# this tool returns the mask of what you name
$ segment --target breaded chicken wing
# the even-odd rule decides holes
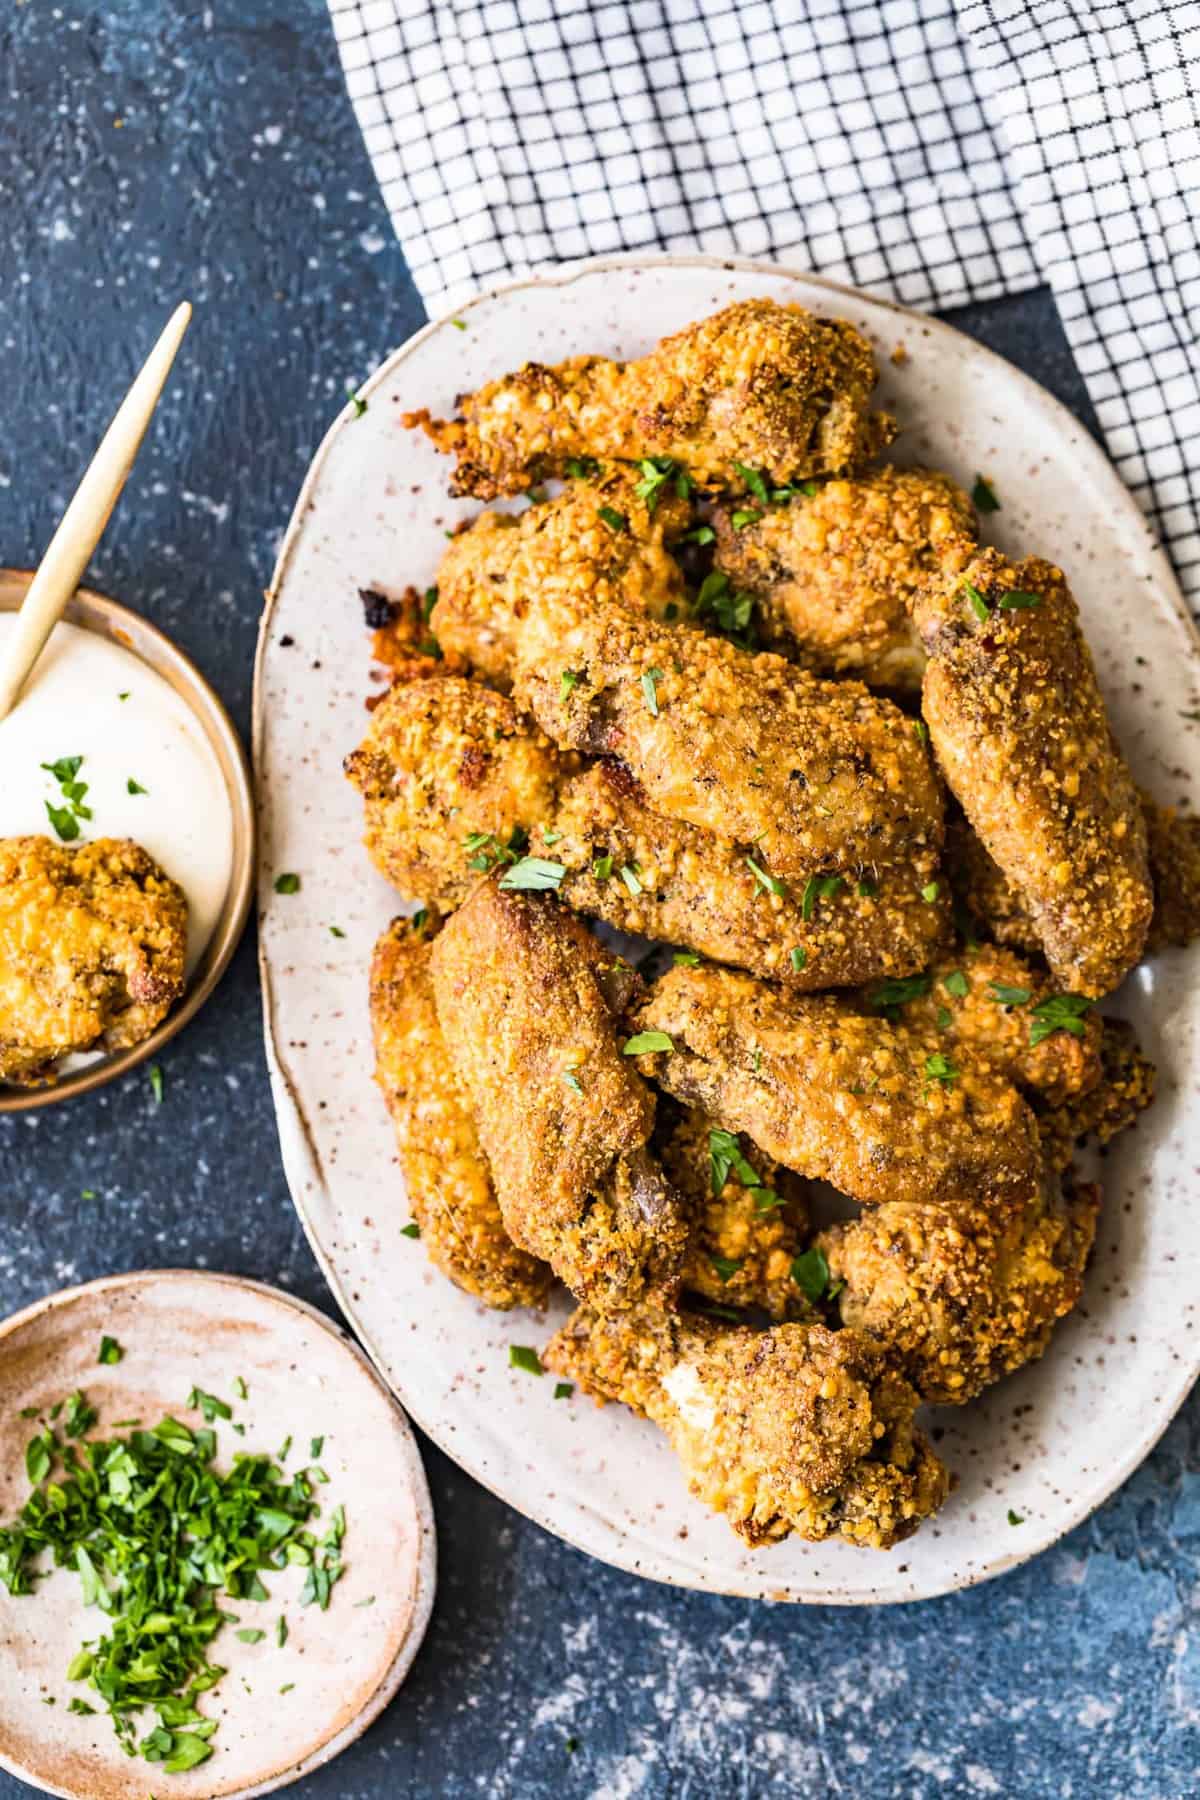
[[[601,513],[553,502],[527,512],[506,535],[519,539],[504,582],[493,584],[493,605],[502,618],[482,655],[513,646],[516,696],[559,747],[617,757],[628,766],[655,811],[751,847],[771,875],[807,877],[813,870],[874,878],[884,866],[906,865],[927,886],[935,873],[943,815],[938,781],[910,721],[895,707],[852,682],[821,683],[775,655],[748,656],[728,641],[652,618],[641,586],[631,603],[620,580],[605,577],[608,538],[627,529]],[[433,621],[440,638],[478,663],[477,582],[461,600],[454,569],[443,568]]]
[[[453,1064],[470,1100],[508,1234],[520,1248],[548,1263],[578,1296],[606,1309],[650,1299],[669,1305],[678,1288],[687,1232],[686,1211],[647,1147],[656,1115],[653,1094],[618,1047],[616,1020],[638,978],[550,896],[507,891],[494,878],[482,881],[434,941],[432,967],[438,1016]]]
[[[449,908],[459,903],[510,842],[552,815],[564,769],[563,759],[506,697],[462,677],[435,677],[395,685],[373,711],[365,739],[345,760],[345,773],[363,795],[366,815],[365,846],[379,869],[405,896]]]
[[[868,1014],[842,996],[786,995],[778,988],[728,970],[676,967],[664,975],[633,1014],[636,1032],[664,1032],[673,1047],[638,1056],[639,1067],[676,1099],[704,1108],[728,1130],[741,1131],[775,1159],[802,1174],[827,1180],[851,1197],[874,1205],[890,1200],[954,1201],[964,1193],[985,1206],[1020,1205],[1032,1189],[1041,1163],[1034,1115],[1011,1084],[964,1057],[950,1058],[934,1038]]]
[[[1080,1141],[1091,1136],[1102,1147],[1133,1124],[1154,1099],[1157,1070],[1142,1052],[1131,1026],[1126,1021],[1104,1017],[1100,1045],[1101,1077],[1094,1086],[1038,1113],[1038,1123],[1049,1168],[1066,1170]]]
[[[1153,952],[1169,946],[1183,947],[1200,936],[1200,819],[1182,814],[1176,808],[1160,805],[1143,793],[1142,801],[1147,830],[1149,862],[1154,889],[1155,903],[1147,948]]]
[[[1114,989],[1142,954],[1153,908],[1143,816],[1131,775],[1113,738],[1075,604],[1060,570],[1036,558],[1012,566],[997,550],[983,550],[964,571],[918,595],[914,615],[929,657],[923,685],[923,710],[939,762],[972,826],[1034,920],[1046,958],[1059,982],[1071,991],[1098,997]]]
[[[396,918],[376,943],[370,974],[370,1008],[376,1056],[375,1075],[391,1116],[409,1205],[430,1260],[456,1285],[495,1308],[544,1306],[552,1280],[550,1267],[515,1247],[504,1228],[487,1161],[480,1146],[468,1100],[450,1061],[436,1011],[430,962],[432,945],[427,927]]]
[[[690,1209],[691,1228],[682,1284],[690,1291],[724,1308],[753,1307],[777,1319],[801,1316],[811,1310],[792,1274],[792,1264],[804,1246],[809,1219],[805,1185],[799,1178],[752,1145],[747,1145],[702,1112],[673,1108],[660,1122],[655,1141],[665,1172]]]
[[[758,624],[765,641],[818,674],[855,674],[874,687],[919,690],[926,657],[910,613],[918,590],[948,567],[961,567],[972,555],[978,526],[970,499],[950,477],[931,471],[886,467],[853,479],[833,479],[783,505],[763,509],[760,517],[746,524],[745,509],[723,504],[712,516],[717,535],[716,565],[739,590],[755,596]]]
[[[56,1061],[71,1053],[98,1048],[117,1050],[136,1045],[150,1035],[184,991],[188,905],[183,891],[136,842],[103,838],[68,846],[39,835],[0,839],[0,1081],[23,1085],[54,1082]]]
[[[777,486],[854,468],[894,438],[895,421],[869,409],[877,374],[870,345],[852,325],[765,298],[736,303],[665,338],[644,359],[620,364],[597,356],[577,356],[555,366],[532,363],[458,400],[459,418],[435,422],[426,411],[406,415],[405,424],[422,426],[441,450],[458,458],[450,491],[486,499],[521,492],[549,476],[563,474],[573,459],[672,459],[703,485],[744,487],[747,467]]]
[[[891,1203],[826,1229],[817,1240],[834,1279],[846,1283],[837,1300],[844,1325],[878,1340],[925,1402],[960,1404],[1045,1351],[1055,1324],[1076,1305],[1082,1290],[1083,1272],[1094,1239],[1100,1190],[1088,1184],[1059,1194],[1056,1180],[1014,1213],[999,1216],[964,1199],[953,1207]]]
[[[947,1498],[949,1477],[913,1421],[914,1393],[873,1342],[852,1331],[832,1332],[817,1324],[785,1323],[760,1332],[642,1308],[609,1319],[582,1308],[542,1353],[545,1366],[579,1383],[599,1400],[619,1400],[663,1428],[683,1464],[693,1494],[719,1513],[753,1546],[795,1534],[812,1542],[838,1536],[859,1545],[886,1549],[907,1537]]]

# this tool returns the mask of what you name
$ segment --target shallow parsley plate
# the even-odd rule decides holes
[[[421,1426],[486,1486],[569,1542],[630,1570],[690,1587],[788,1600],[858,1603],[919,1599],[993,1576],[1044,1548],[1084,1517],[1131,1471],[1165,1427],[1196,1373],[1198,1350],[1181,1300],[1200,1279],[1200,1231],[1189,1212],[1187,1134],[1200,1128],[1196,953],[1170,953],[1133,977],[1112,1009],[1130,1016],[1163,1073],[1159,1104],[1104,1162],[1105,1209],[1084,1302],[1042,1361],[967,1408],[930,1419],[960,1486],[938,1519],[891,1554],[793,1541],[754,1552],[688,1496],[676,1462],[656,1430],[619,1409],[553,1399],[554,1383],[509,1365],[511,1344],[540,1344],[554,1321],[485,1312],[442,1279],[402,1230],[408,1215],[384,1109],[372,1085],[366,973],[373,939],[399,904],[361,850],[361,804],[339,767],[364,730],[368,646],[356,590],[431,582],[449,528],[478,507],[445,498],[450,463],[398,422],[406,408],[452,414],[456,395],[523,362],[591,351],[627,357],[734,299],[765,293],[852,320],[874,340],[882,369],[880,395],[905,427],[895,458],[944,467],[968,487],[984,472],[1002,503],[983,523],[988,541],[1062,562],[1075,585],[1114,718],[1137,774],[1165,801],[1191,801],[1200,775],[1200,733],[1180,715],[1198,708],[1196,641],[1174,581],[1137,507],[1080,424],[1014,368],[944,325],[842,288],[759,264],[694,259],[604,261],[490,293],[414,337],[363,386],[367,411],[343,413],[314,460],[281,554],[261,634],[254,743],[262,804],[261,950],[268,1051],[288,1179],[316,1252],[365,1344]],[[277,896],[271,878],[281,870],[300,874],[299,891]]]
[[[218,1722],[211,1759],[179,1775],[123,1753],[103,1712],[84,1717],[67,1711],[72,1697],[103,1705],[84,1682],[67,1682],[66,1669],[83,1641],[103,1634],[99,1610],[83,1608],[78,1574],[58,1570],[32,1594],[14,1598],[0,1586],[0,1766],[49,1793],[81,1800],[144,1800],[148,1794],[246,1800],[286,1785],[333,1757],[365,1729],[397,1692],[425,1632],[435,1585],[434,1526],[423,1468],[408,1424],[366,1359],[326,1318],[293,1297],[240,1278],[178,1270],[112,1277],[52,1296],[0,1325],[0,1521],[11,1521],[30,1490],[24,1471],[26,1444],[42,1427],[22,1410],[45,1410],[79,1388],[101,1416],[88,1436],[111,1437],[114,1422],[138,1417],[150,1428],[168,1413],[194,1428],[204,1421],[186,1402],[194,1386],[229,1403],[244,1436],[217,1418],[218,1468],[228,1469],[237,1450],[277,1455],[290,1436],[288,1472],[318,1462],[330,1481],[316,1489],[324,1520],[338,1503],[345,1507],[344,1575],[334,1586],[327,1611],[299,1605],[304,1570],[292,1567],[266,1577],[269,1602],[224,1601],[244,1629],[265,1632],[259,1643],[239,1643],[230,1624],[212,1641],[211,1657],[230,1672],[198,1705]],[[115,1339],[125,1353],[117,1364],[98,1361],[103,1336]],[[276,1642],[279,1616],[287,1621],[286,1643]]]

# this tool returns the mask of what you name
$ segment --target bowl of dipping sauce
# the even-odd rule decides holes
[[[83,838],[132,839],[181,887],[189,905],[185,992],[148,1037],[120,1051],[93,1050],[63,1059],[54,1082],[38,1086],[0,1085],[0,1113],[35,1109],[95,1088],[155,1056],[203,1004],[227,968],[248,916],[254,877],[254,809],[249,763],[225,707],[193,663],[162,632],[125,606],[80,588],[52,633],[13,710],[0,724],[0,839],[34,835],[58,840],[49,810],[61,802],[61,784],[46,765],[77,758],[91,816],[79,825]],[[29,572],[0,569],[0,645],[33,578]]]

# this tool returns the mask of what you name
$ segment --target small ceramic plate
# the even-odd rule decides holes
[[[43,1410],[80,1388],[101,1416],[91,1435],[105,1436],[113,1422],[134,1417],[155,1425],[167,1412],[193,1425],[203,1422],[185,1404],[194,1385],[229,1402],[245,1436],[218,1419],[218,1466],[227,1466],[236,1450],[278,1452],[290,1436],[289,1469],[312,1463],[311,1439],[324,1437],[318,1461],[331,1480],[320,1492],[324,1517],[339,1502],[346,1510],[345,1569],[325,1612],[298,1604],[303,1571],[293,1567],[267,1579],[271,1602],[229,1602],[246,1626],[265,1630],[264,1641],[246,1646],[228,1625],[214,1642],[213,1655],[230,1673],[200,1704],[218,1722],[211,1759],[189,1772],[167,1776],[121,1751],[106,1715],[76,1716],[66,1710],[73,1695],[95,1700],[85,1685],[66,1681],[66,1669],[82,1641],[101,1635],[103,1618],[82,1606],[78,1575],[57,1569],[32,1595],[13,1598],[0,1586],[0,1765],[46,1792],[76,1800],[144,1800],[152,1791],[186,1800],[247,1800],[285,1786],[326,1761],[359,1736],[396,1693],[423,1638],[436,1585],[434,1525],[423,1467],[407,1421],[367,1361],[339,1330],[308,1305],[263,1285],[229,1276],[170,1270],[113,1277],[45,1299],[0,1325],[0,1521],[10,1521],[30,1490],[24,1475],[25,1444],[38,1427],[20,1416],[25,1407]],[[97,1363],[102,1335],[117,1339],[125,1354],[115,1366]],[[287,1643],[278,1647],[275,1622],[287,1617]]]
[[[224,902],[211,934],[189,977],[185,994],[151,1035],[130,1048],[110,1054],[76,1059],[51,1086],[21,1087],[0,1083],[0,1113],[25,1111],[57,1104],[121,1076],[143,1061],[154,1058],[196,1013],[216,987],[231,960],[248,916],[254,879],[254,809],[250,771],[242,744],[223,703],[194,664],[169,638],[137,613],[88,589],[78,589],[64,613],[67,622],[115,641],[163,677],[190,709],[220,771],[228,795],[233,833],[230,878]],[[0,569],[0,613],[19,609],[33,576],[27,571]]]
[[[1060,1329],[1046,1358],[968,1407],[931,1420],[959,1486],[942,1514],[892,1554],[793,1541],[753,1552],[692,1499],[662,1436],[621,1409],[552,1399],[554,1384],[509,1366],[509,1345],[541,1343],[556,1320],[488,1313],[445,1282],[401,1230],[408,1214],[385,1112],[372,1083],[366,976],[373,939],[399,904],[363,852],[361,804],[339,767],[366,727],[368,644],[356,590],[431,583],[450,527],[479,509],[445,497],[450,464],[398,419],[407,408],[453,414],[456,395],[532,358],[552,360],[585,351],[635,357],[666,333],[748,295],[769,295],[851,320],[873,339],[881,370],[880,399],[903,423],[896,459],[944,468],[969,488],[981,471],[1002,500],[985,531],[1003,549],[1060,561],[1075,586],[1117,730],[1139,777],[1161,800],[1195,805],[1200,773],[1196,641],[1174,581],[1144,518],[1085,429],[1036,385],[984,348],[937,322],[843,288],[767,265],[696,259],[603,261],[492,292],[416,336],[365,384],[366,412],[345,411],[314,460],[283,549],[260,642],[254,728],[262,824],[261,949],[268,1046],[284,1156],[293,1194],[325,1271],[362,1338],[420,1425],[486,1486],[573,1544],[631,1570],[688,1586],[779,1599],[848,1603],[919,1599],[980,1580],[1020,1562],[1073,1527],[1130,1472],[1164,1428],[1195,1375],[1199,1350],[1186,1300],[1200,1280],[1200,1225],[1189,1202],[1200,1110],[1198,954],[1169,953],[1138,972],[1115,1002],[1162,1071],[1158,1104],[1104,1161],[1105,1212],[1082,1306]],[[275,896],[270,877],[283,869],[301,875],[298,893]]]

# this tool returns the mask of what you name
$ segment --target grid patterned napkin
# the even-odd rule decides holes
[[[691,251],[776,257],[918,306],[943,308],[1049,282],[1118,467],[1156,522],[1194,607],[1200,608],[1200,268],[1195,213],[1200,186],[1200,0],[1041,0],[598,0],[329,0],[350,95],[411,272],[431,311],[448,310],[477,288],[548,262],[621,251]]]

